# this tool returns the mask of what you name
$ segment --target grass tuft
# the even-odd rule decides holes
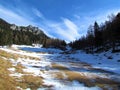
[[[53,63],[51,67],[54,69],[63,70],[68,70],[70,69],[64,66],[59,64]]]
[[[31,90],[36,90],[41,87],[42,87],[43,82],[43,78],[38,76],[29,75],[25,75],[21,77],[21,83],[20,81],[19,86],[25,89],[27,88],[31,88]]]

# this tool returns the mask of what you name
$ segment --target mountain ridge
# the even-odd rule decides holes
[[[14,43],[15,44],[29,44],[36,43],[43,44],[44,40],[43,42],[42,39],[47,39],[51,38],[49,37],[41,30],[37,27],[31,25],[27,26],[18,26],[14,24],[11,24],[4,20],[5,19],[0,18],[0,36],[1,34],[0,38],[1,40],[0,45],[5,45]],[[6,43],[2,41],[5,40],[6,40]],[[12,41],[11,43],[7,43],[10,41]]]

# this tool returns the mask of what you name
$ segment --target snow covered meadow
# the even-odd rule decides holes
[[[71,51],[71,53],[67,54],[60,50],[56,49],[46,48],[48,49],[37,47],[27,46],[23,45],[19,46],[20,45],[14,45],[10,48],[6,47],[1,47],[0,50],[12,55],[15,57],[14,55],[17,55],[16,58],[9,56],[9,59],[4,56],[5,55],[0,55],[0,57],[4,60],[10,61],[12,64],[9,68],[8,66],[8,71],[10,71],[9,75],[10,77],[14,77],[16,82],[22,82],[15,87],[21,90],[25,89],[28,90],[120,90],[120,53],[111,53],[110,51],[101,53],[99,54],[87,54],[81,51]],[[26,85],[21,85],[22,83]],[[18,67],[17,67],[19,64],[19,70]]]

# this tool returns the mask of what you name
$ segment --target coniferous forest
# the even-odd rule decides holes
[[[4,20],[2,19],[0,19],[0,46],[9,45],[16,44],[21,45],[23,44],[28,45],[32,45],[33,43],[36,44],[42,44],[43,46],[44,47],[49,48],[47,47],[52,47],[57,48],[64,49],[66,45],[66,42],[64,40],[54,39],[49,37],[41,30],[37,27],[34,27],[30,25],[26,27],[24,26],[18,26],[14,24],[10,24]]]
[[[81,38],[70,43],[69,44],[73,49],[77,49],[86,51],[88,53],[93,53],[97,52],[108,51],[110,49],[112,49],[112,52],[116,52],[120,51],[119,47],[120,45],[120,14],[119,12],[116,16],[111,14],[109,17],[109,20],[99,25],[97,25],[99,24],[95,21],[94,25],[90,25],[88,28],[88,30],[86,36],[82,36]]]

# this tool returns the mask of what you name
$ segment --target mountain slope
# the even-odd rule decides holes
[[[0,45],[4,45],[19,44],[28,44],[37,43],[42,44],[47,40],[45,39],[49,39],[49,37],[41,30],[37,27],[34,27],[30,25],[26,27],[24,26],[18,26],[14,24],[11,24],[2,19],[0,19]]]

